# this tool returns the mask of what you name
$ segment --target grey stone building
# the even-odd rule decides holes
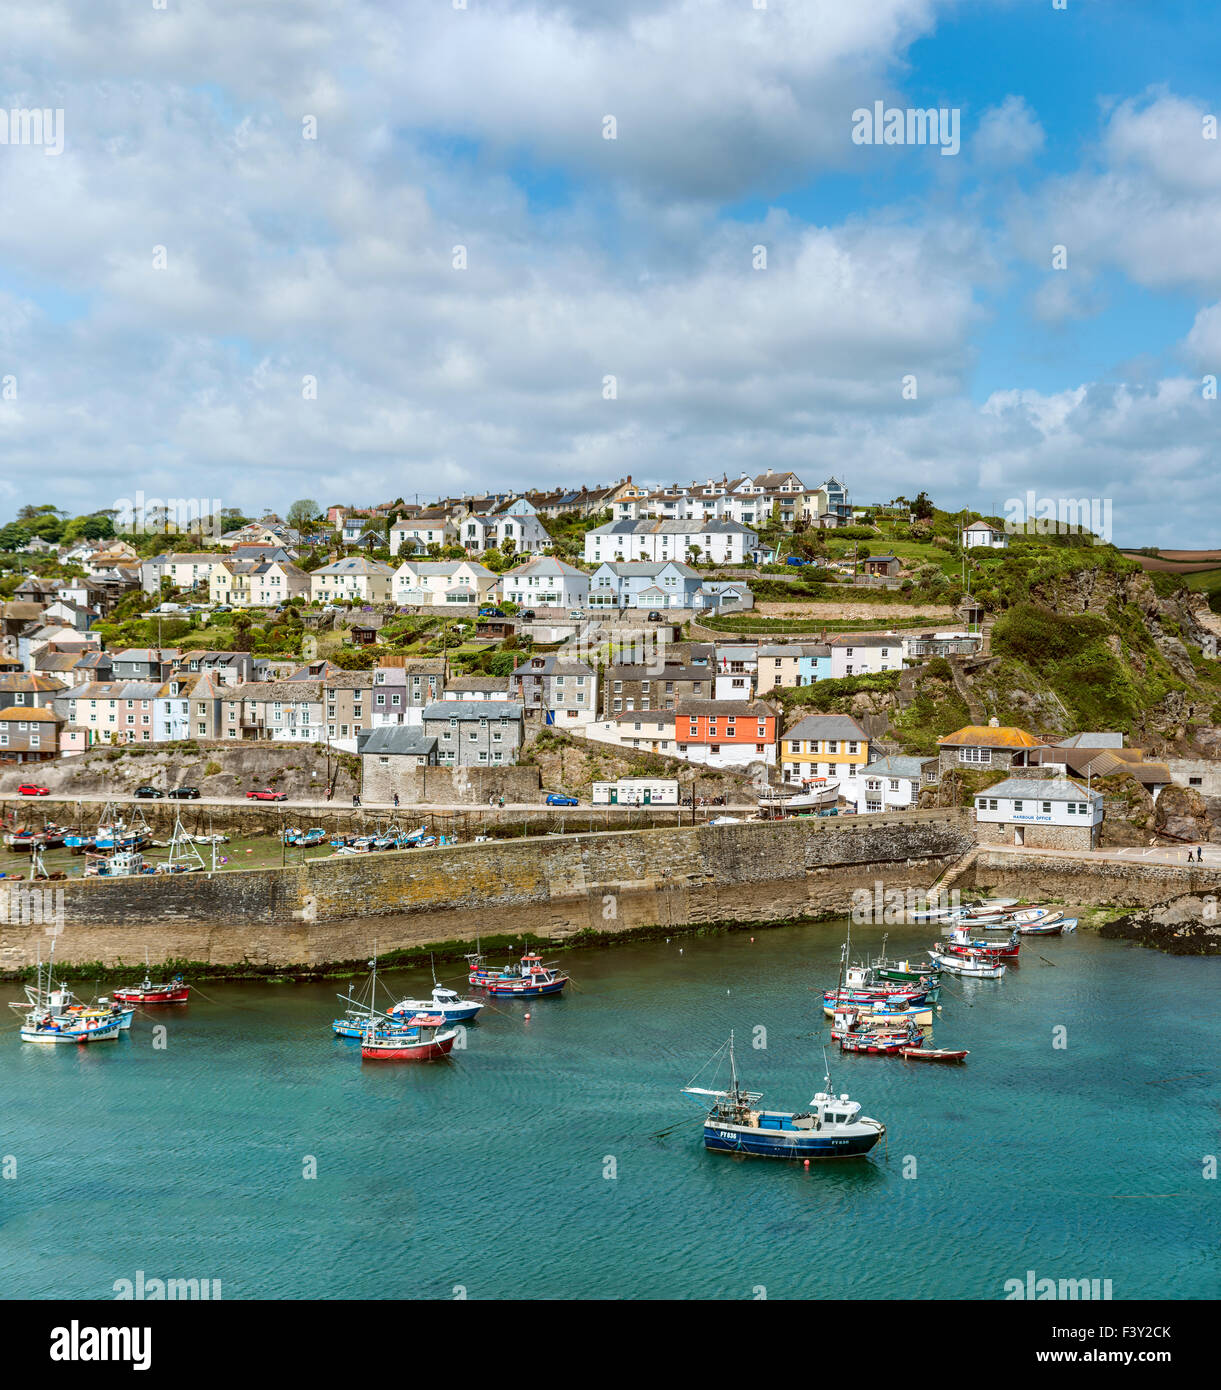
[[[405,801],[414,798],[421,769],[437,765],[437,739],[426,734],[420,725],[394,724],[361,731],[357,738],[357,751],[361,761],[361,794],[363,799],[372,802],[392,802],[396,794]]]
[[[506,765],[515,763],[523,738],[523,707],[515,701],[437,701],[423,710],[423,730],[425,735],[436,739],[438,764],[449,767]]]

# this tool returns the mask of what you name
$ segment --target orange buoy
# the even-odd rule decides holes
[[[529,1021],[529,1020],[531,1016],[529,1012],[526,1012],[524,1016],[525,1021]]]

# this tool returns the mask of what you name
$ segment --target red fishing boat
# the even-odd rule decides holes
[[[942,943],[940,949],[954,955],[968,955],[978,953],[984,956],[999,958],[1015,959],[1019,956],[1021,945],[1020,937],[1017,929],[1012,930],[1009,940],[1001,943],[978,940],[972,940],[968,931],[962,927],[955,927],[951,932],[946,942]]]
[[[362,1036],[361,1057],[369,1059],[407,1061],[428,1061],[440,1059],[450,1053],[458,1036],[459,1028],[447,1026],[447,1020],[441,1014],[418,1014],[411,1017],[405,1026],[393,1026],[382,1023],[368,1029]]]
[[[133,1005],[155,1005],[185,1003],[189,997],[189,986],[184,983],[181,975],[175,975],[170,982],[153,984],[147,974],[139,985],[115,989],[112,994],[116,1000]]]

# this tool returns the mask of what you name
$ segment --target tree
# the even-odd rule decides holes
[[[312,499],[299,499],[291,504],[286,515],[286,522],[291,528],[302,532],[310,528],[317,520],[320,514],[318,503]]]
[[[932,502],[925,491],[921,490],[911,505],[912,514],[919,520],[928,520],[932,518],[935,510]]]

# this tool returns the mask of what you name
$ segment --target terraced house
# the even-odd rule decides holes
[[[596,717],[598,708],[597,676],[593,668],[566,656],[560,651],[540,656],[529,657],[513,671],[509,679],[509,687],[513,696],[520,699],[526,709],[540,709],[546,712],[547,722],[570,727],[591,723]]]
[[[305,742],[321,741],[324,736],[322,682],[314,680],[254,682],[220,692],[220,715],[221,737],[232,739],[257,739]]]
[[[120,681],[91,683],[73,688],[55,701],[55,708],[67,724],[89,731],[93,741],[118,744],[151,743],[155,741],[155,708],[162,682]]]
[[[775,708],[761,700],[688,700],[680,703],[676,711],[674,735],[677,755],[691,761],[718,767],[744,766],[755,761],[775,766],[778,716]]]
[[[444,766],[490,766],[515,763],[522,741],[523,707],[515,701],[475,701],[441,700],[425,708],[422,721],[425,738],[436,738],[437,762]]]
[[[859,776],[868,762],[869,740],[864,730],[853,717],[842,715],[813,715],[805,717],[783,734],[781,742],[780,761],[783,782],[797,784],[818,778],[837,778],[843,783]]]
[[[395,572],[384,563],[361,556],[348,556],[312,572],[310,576],[310,599],[324,602],[349,601],[367,603],[390,602]]]

